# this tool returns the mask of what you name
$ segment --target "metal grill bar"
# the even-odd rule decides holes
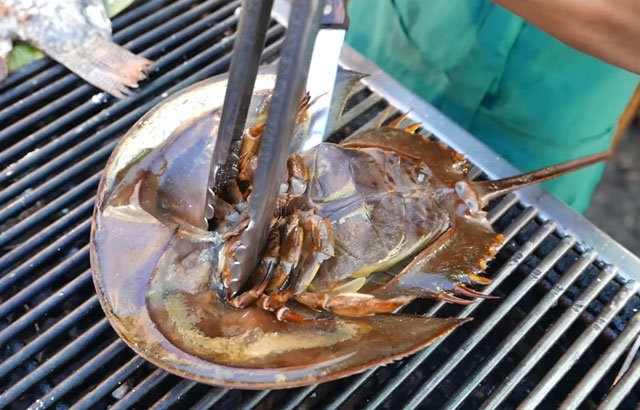
[[[246,410],[251,409],[258,405],[259,402],[263,399],[269,394],[270,390],[263,390],[256,392],[252,393],[249,399],[244,401],[239,408],[248,409]]]
[[[89,246],[85,245],[82,249],[71,256],[53,269],[47,272],[47,274],[42,276],[4,302],[0,306],[0,317],[6,316],[24,304],[36,297],[38,293],[43,292],[45,288],[52,285],[52,283],[59,279],[75,266],[86,262],[89,255]]]
[[[490,223],[494,223],[512,207],[519,201],[516,195],[512,193],[509,193],[492,209],[487,213],[487,219]]]
[[[83,223],[70,230],[67,235],[60,238],[29,259],[5,276],[0,279],[0,292],[6,292],[8,287],[31,272],[37,266],[39,266],[59,252],[58,249],[65,248],[83,238],[88,234],[91,225],[89,220],[85,220]],[[0,269],[6,269],[18,262],[20,258],[28,255],[28,251],[32,251],[40,245],[44,244],[48,238],[49,230],[45,229],[39,237],[33,238],[26,242],[25,245],[17,248],[0,259]]]
[[[622,401],[629,393],[633,387],[638,381],[640,378],[640,360],[636,360],[629,369],[625,375],[616,385],[610,393],[600,405],[597,409],[602,410],[613,409],[618,408]]]
[[[572,244],[583,239],[572,226],[565,230],[563,219],[540,226],[548,216],[547,209],[522,208],[514,194],[497,203],[488,215],[510,240],[492,264],[494,282],[483,291],[507,296],[500,301],[484,302],[464,308],[432,302],[426,314],[477,318],[475,322],[453,333],[446,340],[399,363],[327,384],[282,391],[249,392],[203,386],[156,369],[126,349],[111,331],[94,334],[91,327],[103,322],[87,269],[87,233],[95,186],[114,141],[138,118],[167,95],[227,68],[237,20],[233,13],[239,3],[219,0],[148,0],[115,20],[116,40],[157,61],[149,80],[132,97],[117,101],[98,92],[58,65],[46,59],[13,74],[0,88],[0,158],[11,159],[0,170],[1,223],[11,227],[0,233],[0,295],[0,317],[7,327],[0,331],[0,340],[14,352],[0,364],[1,387],[23,402],[85,409],[99,407],[180,407],[205,408],[223,406],[298,408],[392,407],[412,400],[413,405],[438,402],[440,407],[466,406],[481,394],[497,406],[514,406],[509,395],[523,397],[521,389],[511,391],[526,374],[541,380],[536,367],[547,351],[560,355],[572,344],[581,347],[580,334],[601,302],[605,304],[617,293],[614,303],[621,302],[616,268],[601,270],[602,262],[590,263],[601,249],[587,250],[601,237],[586,237],[587,248]],[[404,91],[397,93],[390,78],[374,74],[358,87],[346,115],[339,121],[340,134],[373,126],[384,107],[393,107],[394,117],[409,110],[412,121],[426,121],[423,129],[467,154],[491,177],[505,176],[491,167],[501,160],[481,155],[483,148],[477,144],[463,145],[467,136],[434,111]],[[628,346],[636,322],[631,321],[613,345],[601,336],[577,362],[592,369],[586,376],[563,388],[575,391],[565,404],[597,405],[608,388],[604,374],[624,352],[612,346]],[[640,367],[636,361],[602,404],[620,404],[639,381]],[[640,306],[634,295],[633,303],[621,303],[614,323],[607,330],[607,337],[615,337],[630,317],[631,306]],[[495,382],[519,354],[526,356],[494,393],[477,386],[479,381]],[[284,29],[280,26],[271,27],[265,57],[275,57]],[[425,373],[438,382],[429,394],[419,390]],[[554,303],[570,304],[577,294],[579,298],[554,321]],[[355,61],[347,48],[346,65],[358,71],[375,72],[366,65],[348,65]],[[550,330],[537,342],[524,335],[537,335],[550,319]],[[35,299],[34,307],[22,314],[21,305]],[[626,271],[636,259],[621,255]],[[95,338],[89,345],[77,342],[76,333],[82,338]],[[458,366],[464,358],[474,361],[473,366]],[[36,230],[44,225],[44,239]],[[563,400],[552,394],[546,400]],[[2,117],[2,113],[15,113],[11,118]],[[576,332],[564,334],[569,325]],[[563,231],[572,234],[562,241]],[[543,289],[558,281],[549,292]],[[602,331],[591,336],[594,343]],[[539,301],[533,294],[544,292]],[[82,354],[94,358],[87,363]],[[118,395],[110,395],[119,384]],[[591,356],[603,353],[598,361]]]
[[[8,140],[17,138],[17,136],[26,132],[44,118],[48,117],[64,109],[86,95],[91,89],[88,85],[75,89],[68,94],[62,96],[54,102],[37,109],[21,120],[4,129],[2,137]],[[8,161],[31,148],[40,140],[36,138],[30,138],[24,143],[15,145],[8,149],[3,151],[1,160]],[[47,97],[51,98],[56,95],[64,93],[65,89],[78,80],[71,76],[63,78],[45,89],[48,93],[39,97],[43,99]],[[21,115],[21,113],[11,111],[23,111],[28,108],[18,110],[19,106],[15,105],[9,107],[0,113],[1,118],[9,118]],[[53,130],[59,124],[65,122],[65,116],[54,122],[49,128]],[[0,183],[5,183],[5,180],[11,175],[4,173],[0,175]],[[27,100],[37,105],[38,100]],[[16,167],[18,172],[22,170],[18,167]],[[68,119],[71,115],[66,115]],[[73,115],[77,113],[72,111]]]
[[[111,410],[123,410],[131,407],[150,390],[165,379],[168,375],[168,373],[160,369],[156,369],[140,383],[129,391],[126,395],[111,406]]]
[[[32,76],[41,71],[58,69],[60,73],[63,72],[64,68],[58,65],[57,66],[53,60],[46,58],[34,62],[20,69],[11,75],[0,84],[0,105],[9,104],[19,98],[19,84],[23,82],[28,78],[37,78]],[[39,81],[35,79],[33,85],[38,85]]]
[[[606,306],[603,312],[577,340],[562,357],[522,404],[524,407],[540,403],[545,395],[554,387],[579,359],[612,319],[624,306],[629,300],[640,288],[640,283],[632,281],[623,287],[612,302]]]
[[[293,410],[297,408],[304,399],[316,389],[318,385],[311,385],[303,388],[290,398],[281,408],[281,410]]]
[[[348,400],[348,398],[372,376],[377,369],[370,369],[360,374],[353,377],[351,382],[337,395],[332,399],[326,407],[328,409],[337,409],[341,405]],[[402,369],[407,369],[406,365]],[[393,390],[393,387],[387,390]],[[384,400],[380,400],[381,403]]]
[[[151,406],[151,409],[156,410],[161,410],[168,409],[184,394],[198,384],[193,381],[185,379],[181,381]]]
[[[67,284],[56,293],[46,299],[38,305],[32,308],[25,314],[16,320],[0,332],[0,344],[6,343],[9,339],[14,337],[28,326],[33,324],[36,320],[44,315],[54,307],[65,301],[69,294],[79,292],[82,287],[91,284],[91,272],[87,270]]]
[[[179,57],[202,43],[203,37],[212,38],[222,33],[234,25],[238,21],[233,15],[233,10],[238,6],[239,2],[234,2],[197,21],[192,25],[182,29],[175,34],[174,30],[186,19],[180,17],[170,20],[167,25],[161,25],[132,42],[131,46],[135,49],[137,44],[143,44],[143,37],[158,36],[165,39],[148,48],[142,54],[152,57],[160,54],[162,50],[173,47],[177,44],[182,44],[171,52],[166,54],[156,62],[155,71],[161,70],[168,64],[174,65]],[[30,136],[27,143],[22,142],[8,149],[4,153],[0,153],[0,161],[7,160],[14,158],[26,149],[45,139],[58,130],[64,129],[67,125],[77,123],[79,118],[86,118],[89,114],[99,108],[99,105],[107,102],[108,98],[100,98],[97,105],[94,99],[87,100],[81,105]],[[2,138],[10,138],[12,132],[16,135],[28,127],[29,123],[23,124],[26,120],[35,120],[48,116],[48,112],[36,111],[35,113],[16,123],[2,132]],[[206,10],[212,5],[218,5],[221,0],[210,1],[192,9],[181,16],[192,19]],[[85,84],[73,91],[78,96],[73,99],[87,98],[90,93],[95,93],[95,88]],[[74,138],[58,139],[56,144],[50,146],[47,152],[42,151],[38,152],[38,159],[47,158],[50,151],[66,142],[74,141]],[[118,114],[118,108],[122,108],[132,105],[135,101],[119,100],[110,107]],[[224,19],[222,24],[218,24],[214,30],[205,29],[219,19]],[[192,39],[185,42],[189,37],[201,31],[205,31]],[[34,104],[38,104],[42,98],[31,98]],[[40,110],[50,110],[52,105],[47,105]],[[30,158],[25,164],[29,164],[36,160]],[[69,75],[69,80],[75,80],[75,76]],[[141,94],[134,96],[136,100],[140,99]],[[0,183],[3,183],[2,174],[0,174]],[[173,6],[185,6],[177,3]],[[5,114],[0,111],[0,118]],[[20,161],[14,167],[18,167]],[[102,116],[107,115],[105,111]],[[90,120],[87,125],[91,125]]]
[[[123,383],[125,379],[131,375],[136,370],[145,364],[145,360],[139,356],[135,356],[113,373],[101,383],[93,389],[79,401],[69,408],[72,410],[82,410],[89,409],[96,405],[97,402],[112,391],[117,386]]]
[[[65,237],[60,238],[44,249],[8,273],[0,279],[0,292],[8,292],[9,287],[29,274],[32,269],[39,266],[53,255],[72,244],[80,237],[86,233],[88,228],[86,219],[84,223],[71,229]],[[24,246],[6,254],[4,257],[0,258],[0,269],[9,268],[28,255],[28,249],[35,252],[42,243],[38,239],[26,241]],[[60,228],[51,232],[41,232],[41,236],[50,236],[50,239],[58,236],[67,227],[66,223],[61,223],[55,228]],[[18,250],[28,248],[22,252]]]
[[[379,95],[375,94],[371,94],[365,99],[359,103],[350,110],[336,122],[335,128],[339,129],[343,127],[347,124],[351,122],[366,112],[370,111],[374,106],[382,100]],[[354,95],[358,91],[354,90]]]
[[[376,125],[378,121],[378,117],[376,116],[371,119],[356,129],[353,133],[354,134],[360,133],[367,130],[372,129]]]
[[[0,202],[5,203],[11,201],[0,213],[0,222],[16,215],[24,209],[41,199],[56,189],[93,171],[97,164],[104,161],[115,145],[114,143],[110,143],[77,163],[71,167],[61,172],[59,172],[62,165],[57,165],[56,158],[49,161],[48,165],[43,166],[31,174],[6,188],[0,192]],[[63,164],[67,164],[75,157],[67,155],[68,158],[62,157],[61,160]],[[25,194],[23,192],[43,181],[47,181],[37,188]],[[57,175],[55,178],[47,179],[52,175]],[[89,149],[80,153],[83,154]]]
[[[600,272],[596,280],[581,294],[579,299],[574,302],[570,309],[567,309],[561,317],[531,349],[529,354],[508,377],[489,398],[489,400],[483,405],[482,409],[493,409],[497,408],[499,403],[504,401],[510,393],[525,375],[536,365],[549,349],[565,331],[579,316],[604,288],[617,274],[617,269],[610,267]]]
[[[60,337],[62,333],[78,323],[82,319],[90,312],[98,307],[99,304],[97,296],[93,296],[60,321],[22,348],[9,358],[0,364],[0,377],[4,377],[11,371],[26,361],[26,360],[45,348],[49,344]]]
[[[199,401],[191,409],[197,410],[202,409],[211,408],[222,399],[225,395],[229,393],[230,390],[225,388],[212,388],[209,393],[208,393]]]
[[[79,368],[72,374],[59,383],[38,401],[38,409],[44,409],[49,407],[72,389],[82,383],[86,377],[90,376],[111,360],[114,356],[122,351],[126,346],[121,340],[117,339],[86,363]]]
[[[455,408],[461,405],[466,398],[499,362],[504,359],[507,353],[516,346],[526,334],[559,299],[568,288],[596,258],[596,252],[590,251],[581,256],[545,296],[527,316],[525,320],[519,323],[517,328],[512,331],[509,338],[504,341],[484,364],[456,393],[452,395],[452,399],[444,405],[448,408]],[[532,272],[527,280],[535,283],[539,281],[545,273],[540,267],[542,263]],[[557,247],[553,252],[564,252],[575,243],[566,238],[561,242],[567,245]],[[520,288],[528,288],[520,293],[520,298],[531,286],[521,286],[511,293],[510,297],[519,293]]]
[[[80,184],[59,197],[25,219],[8,229],[0,233],[0,248],[6,245],[22,236],[29,230],[40,224],[49,223],[55,215],[59,214],[64,208],[72,206],[74,202],[78,201],[90,195],[90,193],[97,191],[97,188],[100,177],[100,173],[96,173]],[[66,215],[76,215],[80,213],[75,207],[73,210],[62,217],[71,220],[76,219]]]
[[[627,349],[632,342],[636,339],[640,330],[640,314],[636,314],[628,323],[622,334],[611,344],[603,356],[599,360],[582,379],[580,383],[574,388],[565,401],[561,405],[561,409],[577,409],[579,406],[587,397],[604,375],[614,364]]]
[[[539,281],[548,270],[552,268],[568,249],[572,247],[575,242],[571,239],[565,238],[531,273],[493,312],[460,348],[453,353],[449,359],[446,366],[442,366],[439,370],[426,381],[422,385],[418,392],[407,406],[410,409],[416,408],[439,383],[441,383],[448,373],[464,359],[470,352],[504,317],[516,304],[522,297],[527,292]],[[547,222],[537,234],[536,239],[539,238],[539,244],[556,228],[556,224]]]
[[[101,320],[73,342],[54,355],[32,372],[31,372],[27,378],[23,378],[0,395],[0,406],[3,407],[7,406],[33,385],[54,371],[63,364],[73,359],[77,354],[77,352],[85,349],[95,342],[96,338],[108,329],[110,329],[108,322],[106,318]]]

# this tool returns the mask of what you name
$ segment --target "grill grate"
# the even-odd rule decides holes
[[[539,402],[543,407],[592,408],[618,405],[630,409],[639,401],[640,361],[636,361],[614,389],[612,383],[640,328],[638,282],[628,280],[628,257],[623,268],[604,264],[602,252],[582,245],[583,237],[568,234],[562,218],[548,218],[546,210],[524,206],[513,194],[491,205],[489,219],[509,240],[487,271],[495,281],[485,289],[502,298],[462,307],[427,301],[411,307],[415,312],[476,318],[446,339],[404,360],[345,379],[319,385],[280,391],[244,391],[206,386],[168,374],[139,358],[115,335],[100,309],[90,276],[88,244],[90,220],[100,174],[117,140],[139,117],[171,93],[227,69],[237,20],[234,13],[240,1],[154,0],[139,3],[114,20],[115,40],[157,62],[147,82],[130,98],[118,101],[96,91],[60,66],[45,58],[13,74],[0,89],[0,407],[77,409],[146,407],[241,408],[332,408],[458,407],[509,408]],[[391,100],[398,109],[406,109],[388,94],[371,91],[375,86],[361,86],[349,102],[334,139],[372,125]],[[274,61],[285,29],[274,22],[268,33],[264,61]],[[447,142],[447,133],[435,133]]]

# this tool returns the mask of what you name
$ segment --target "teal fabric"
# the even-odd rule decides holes
[[[638,76],[572,49],[502,8],[486,0],[351,0],[349,6],[351,25],[347,35],[347,42],[405,85],[480,139],[524,172],[605,150],[609,147],[618,120],[638,83]],[[545,188],[580,212],[586,210],[593,192],[602,175],[604,165],[595,166],[545,183]]]

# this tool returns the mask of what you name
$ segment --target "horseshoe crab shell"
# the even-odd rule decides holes
[[[219,297],[220,282],[216,267],[223,242],[220,236],[207,230],[208,183],[220,110],[226,88],[226,77],[220,76],[199,83],[169,98],[144,116],[129,130],[111,156],[100,183],[91,233],[91,261],[94,281],[102,307],[115,330],[130,347],[147,360],[175,374],[210,384],[249,388],[278,388],[298,386],[335,379],[411,354],[450,332],[466,320],[403,315],[381,315],[353,318],[341,317],[310,323],[290,323],[278,321],[275,316],[254,306],[241,309],[230,308]],[[261,120],[275,81],[275,70],[267,67],[258,74],[247,126]],[[296,135],[303,136],[313,116],[313,112],[296,128]]]

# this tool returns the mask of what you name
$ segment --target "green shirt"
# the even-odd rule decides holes
[[[638,76],[577,51],[530,25],[512,13],[486,0],[351,0],[349,7],[351,25],[347,35],[347,42],[416,93],[428,101],[522,170],[527,171],[605,150],[609,147],[619,118],[638,83]],[[544,188],[581,212],[587,209],[592,193],[601,177],[604,167],[597,165],[545,183]]]

